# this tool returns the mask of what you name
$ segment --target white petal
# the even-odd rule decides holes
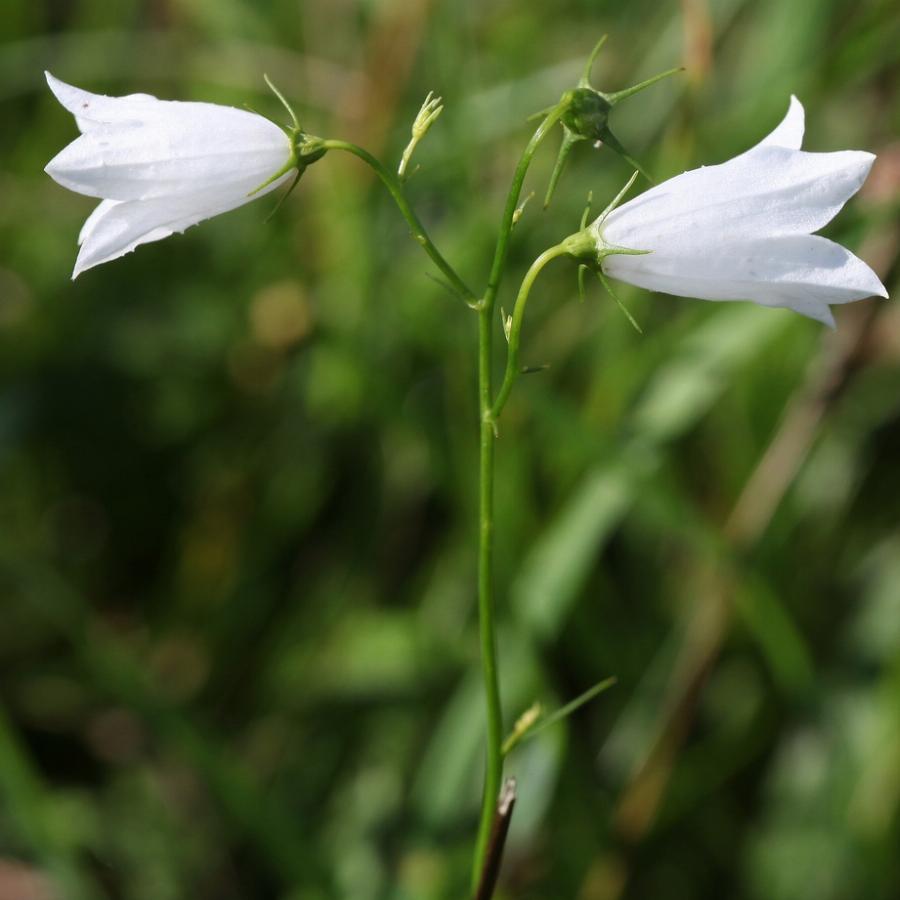
[[[875,157],[865,152],[808,153],[764,144],[721,165],[692,170],[660,184],[613,211],[602,225],[603,239],[608,243],[633,249],[653,250],[676,243],[683,249],[743,239],[792,234],[808,234],[826,225],[863,183]]]
[[[136,122],[140,121],[148,105],[160,102],[148,94],[136,94],[115,98],[90,93],[61,81],[45,71],[45,75],[48,85],[63,107],[74,115],[79,128],[83,132],[89,131],[103,124]]]
[[[251,198],[244,195],[224,197],[218,190],[174,198],[157,198],[125,201],[105,200],[96,208],[86,221],[79,237],[80,249],[73,273],[73,279],[87,269],[122,256],[142,244],[163,239],[174,233],[179,233],[203,220],[228,211],[270,192],[291,178],[294,173],[290,171]]]
[[[606,257],[603,270],[612,277],[643,288],[681,296],[712,300],[750,300],[768,306],[786,307],[829,324],[828,305],[845,303],[871,296],[887,297],[884,286],[868,266],[840,245],[816,235],[797,235],[720,245],[690,254],[662,250],[642,256],[620,255]]]
[[[146,95],[121,98],[99,97],[47,78],[67,109],[89,109],[94,118],[89,129],[52,159],[45,169],[57,182],[74,191],[99,198],[125,200],[175,196],[216,187],[248,194],[287,164],[291,154],[290,139],[277,125],[254,113],[214,104],[160,101]]]
[[[177,131],[177,140],[172,139],[171,122],[165,128],[135,127],[124,131],[120,129],[110,136],[102,129],[83,135],[58,154],[46,167],[46,172],[65,188],[93,197],[122,200],[135,200],[171,196],[217,188],[249,193],[285,166],[291,157],[288,138],[276,128],[275,141],[238,144],[234,139],[225,137],[215,150],[205,144],[209,133],[196,134],[184,129]]]
[[[91,213],[85,221],[79,233],[77,243],[79,247],[89,238],[90,234],[99,221],[103,219],[109,210],[114,206],[118,205],[122,201],[107,200],[103,200]]]
[[[805,126],[805,114],[803,106],[795,95],[791,95],[788,111],[781,123],[767,136],[754,147],[779,146],[797,150],[801,149]]]

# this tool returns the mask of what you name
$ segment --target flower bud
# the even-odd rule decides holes
[[[590,83],[590,72],[596,56],[606,40],[605,35],[597,44],[591,54],[576,88],[564,93],[559,104],[563,109],[560,119],[564,134],[562,143],[546,194],[544,206],[548,206],[568,156],[575,144],[582,140],[589,140],[598,147],[605,145],[618,154],[650,181],[650,177],[640,164],[631,157],[609,128],[608,121],[610,110],[620,101],[641,91],[681,69],[676,67],[630,87],[616,92],[607,93],[596,90]]]
[[[607,130],[608,115],[613,106],[603,94],[590,87],[580,87],[567,93],[568,103],[561,119],[564,126],[576,136],[592,141],[603,140]]]
[[[402,180],[407,177],[407,168],[412,155],[418,144],[426,135],[443,110],[442,97],[434,97],[433,92],[429,92],[416,117],[411,128],[411,138],[402,155],[398,170],[398,174]]]

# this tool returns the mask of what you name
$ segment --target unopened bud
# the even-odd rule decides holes
[[[569,103],[561,119],[562,123],[577,137],[593,141],[602,140],[606,134],[608,118],[612,105],[601,93],[590,87],[581,87],[569,92]]]
[[[608,122],[610,112],[617,103],[642,91],[661,80],[683,69],[677,68],[668,70],[630,87],[616,92],[603,92],[596,89],[590,84],[590,73],[597,54],[607,39],[605,35],[597,44],[590,56],[576,88],[565,92],[560,101],[563,111],[559,118],[563,131],[563,139],[545,199],[545,208],[548,206],[569,154],[575,144],[583,140],[590,141],[596,149],[605,145],[622,157],[650,181],[650,177],[640,164],[630,155],[610,130]]]
[[[512,221],[512,225],[515,226],[520,219],[528,202],[533,198],[534,192],[532,191],[516,209],[513,214]]]
[[[433,92],[429,92],[416,116],[411,129],[411,139],[404,151],[398,169],[398,174],[401,179],[405,178],[408,164],[417,145],[425,136],[430,128],[443,111],[442,98],[433,96]]]

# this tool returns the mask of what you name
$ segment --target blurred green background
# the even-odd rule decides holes
[[[880,155],[864,190],[825,232],[866,258],[896,295],[900,177],[900,17],[894,0],[609,0],[266,0],[4,0],[0,17],[0,767],[0,900],[463,898],[480,791],[483,732],[474,596],[476,494],[475,318],[443,291],[386,194],[356,160],[333,155],[313,167],[271,223],[271,197],[69,280],[79,228],[94,202],[59,188],[41,169],[77,132],[45,86],[41,70],[96,92],[211,100],[283,115],[261,80],[264,71],[297,103],[310,132],[355,140],[395,162],[426,91],[441,93],[447,109],[418,152],[409,191],[439,245],[470,282],[483,286],[509,177],[530,131],[524,120],[572,85],[597,36],[610,32],[594,82],[613,91],[676,64],[688,69],[614,111],[614,132],[659,178],[735,155],[771,130],[796,92],[806,106],[808,150],[867,149]],[[618,685],[511,756],[521,789],[499,896],[559,900],[892,900],[900,892],[900,317],[893,302],[866,301],[838,309],[837,333],[789,312],[620,291],[645,332],[640,336],[595,285],[579,305],[572,266],[557,264],[537,283],[523,337],[523,362],[550,367],[519,382],[505,414],[498,450],[498,588],[503,685],[509,724],[536,699],[550,710],[610,674]],[[576,228],[588,189],[604,204],[630,174],[619,157],[580,146],[547,214],[535,199],[517,226],[502,305],[536,253]],[[543,194],[558,137],[541,150],[525,188]]]

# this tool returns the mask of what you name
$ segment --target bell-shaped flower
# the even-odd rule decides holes
[[[804,108],[794,96],[785,119],[771,134],[751,149],[724,163],[688,171],[652,188],[600,218],[590,226],[601,271],[610,277],[653,291],[708,300],[749,300],[766,306],[785,307],[834,327],[830,306],[873,296],[888,297],[883,284],[867,265],[842,246],[813,233],[826,225],[861,187],[876,157],[861,151],[814,153],[800,151],[804,130]]]
[[[65,84],[46,72],[48,85],[62,105],[74,115],[81,135],[54,157],[44,170],[64,188],[102,200],[85,222],[78,239],[80,247],[72,278],[87,269],[122,256],[139,245],[161,239],[266,194],[291,177],[298,165],[291,136],[268,119],[249,111],[201,102],[162,101],[142,93],[117,98],[93,94]]]

